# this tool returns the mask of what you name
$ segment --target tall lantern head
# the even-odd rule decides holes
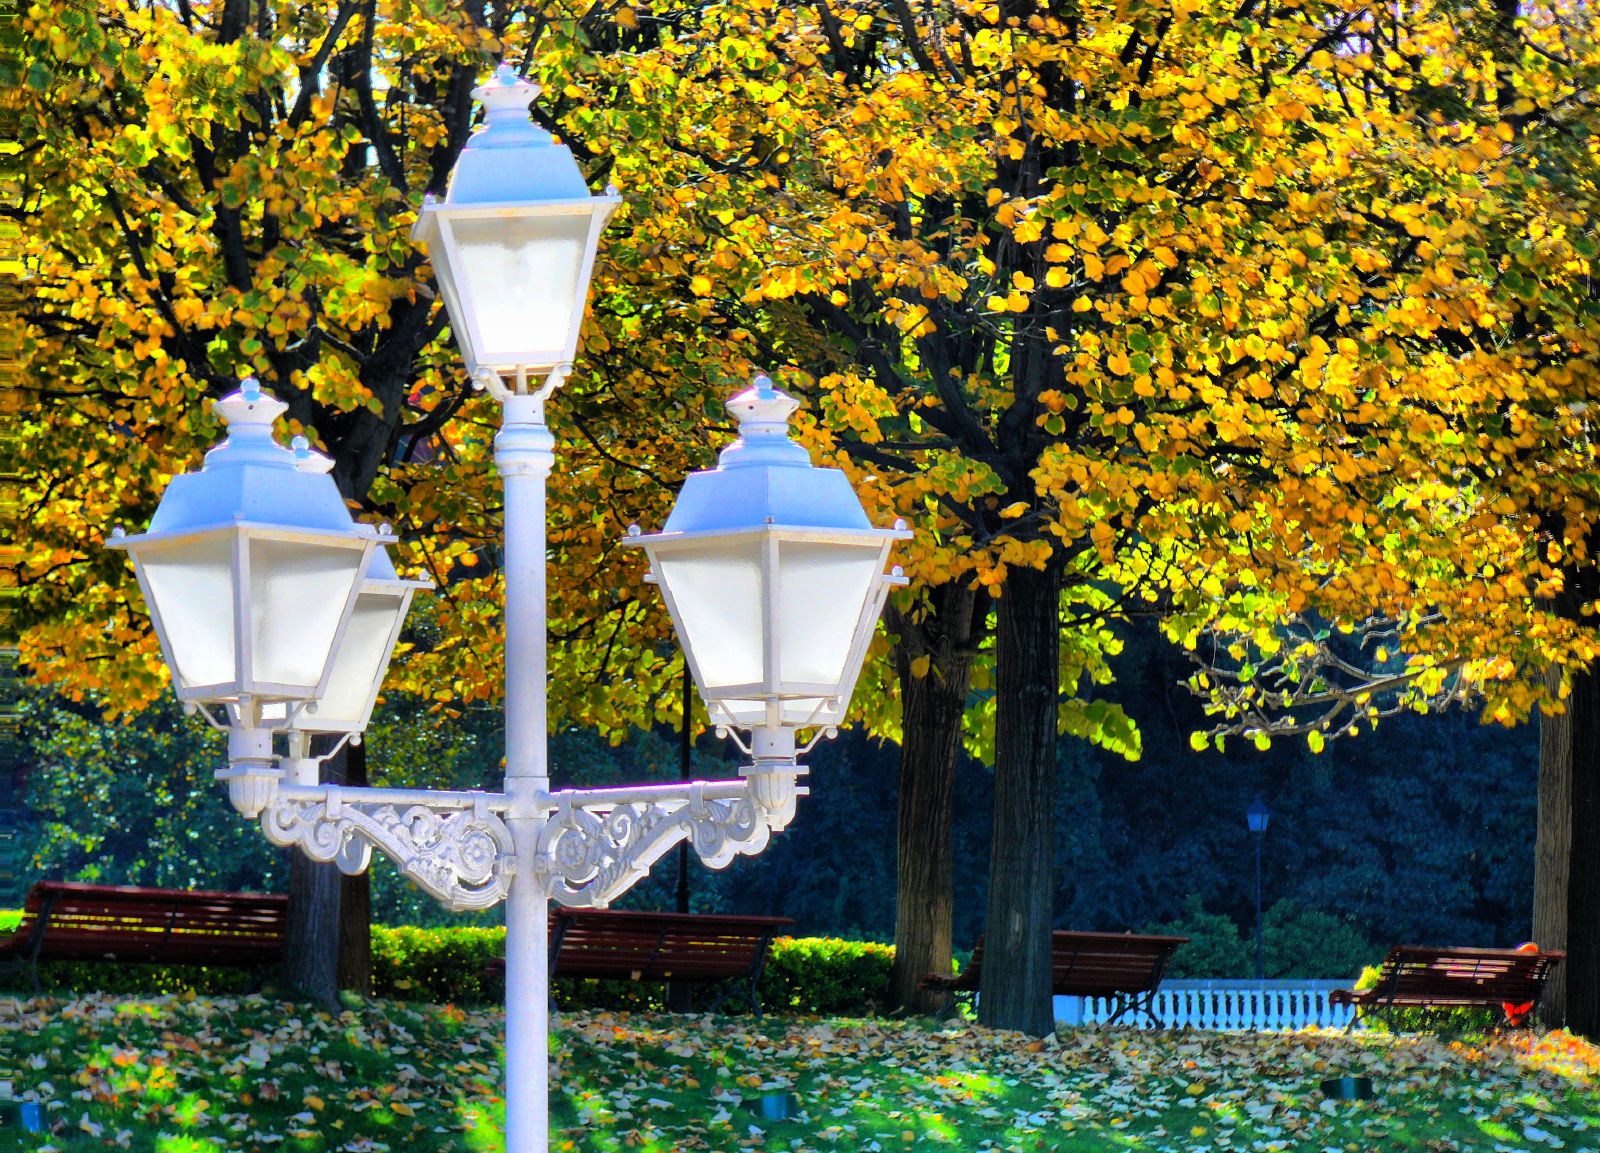
[[[796,730],[830,728],[843,719],[887,590],[905,578],[884,570],[893,541],[910,537],[902,522],[887,530],[872,527],[846,476],[839,470],[813,467],[806,449],[789,439],[788,420],[799,404],[758,376],[752,386],[726,402],[741,437],[721,453],[718,468],[689,476],[661,533],[630,536],[626,543],[644,547],[713,724],[751,731],[755,761],[794,762]]]
[[[180,700],[227,707],[247,729],[260,725],[262,710],[315,699],[326,690],[338,646],[354,613],[373,554],[392,537],[354,521],[327,470],[302,467],[309,450],[297,453],[275,443],[271,426],[287,407],[250,380],[213,407],[229,428],[226,441],[207,453],[202,470],[175,477],[165,491],[147,532],[129,537],[115,529],[108,547],[125,549],[131,558]]]
[[[300,708],[283,702],[261,707],[260,724],[275,730],[348,735],[357,744],[369,720],[412,599],[416,591],[433,588],[430,581],[400,579],[385,547],[378,547],[373,554],[342,639],[335,653],[323,694]],[[303,438],[293,441],[297,467],[320,475],[331,470],[332,460],[309,451]]]
[[[485,107],[485,122],[467,142],[452,173],[443,199],[427,198],[413,230],[413,239],[425,243],[463,356],[474,378],[488,371],[503,377],[547,376],[571,364],[575,355],[600,231],[620,202],[617,195],[592,196],[572,153],[529,119],[529,106],[540,90],[503,65],[493,80],[472,92]]]

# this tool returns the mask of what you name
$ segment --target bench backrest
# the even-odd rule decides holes
[[[1157,989],[1173,952],[1190,939],[1186,937],[1064,931],[1052,933],[1052,995],[1105,996],[1121,993],[1142,993]],[[976,988],[982,962],[984,939],[980,937],[958,987]]]
[[[1403,945],[1393,947],[1383,964],[1376,987],[1382,997],[1400,1000],[1414,999],[1439,1004],[1479,1004],[1486,1000],[1522,1003],[1538,1000],[1551,967],[1565,956],[1557,951],[1530,953],[1515,950]]]
[[[286,929],[288,898],[284,895],[103,886],[63,882],[36,882],[26,899],[23,920],[12,940],[31,943],[41,920],[45,923],[38,954],[41,959],[116,959],[178,963],[236,963],[242,961],[271,961],[281,952]]]
[[[648,980],[674,977],[709,980],[722,980],[755,972],[772,940],[794,924],[789,918],[572,909],[554,910],[551,925],[552,975]]]
[[[1158,987],[1173,953],[1187,941],[1187,937],[1077,932],[1055,932],[1053,936],[1053,992],[1057,995],[1089,996],[1149,992]]]

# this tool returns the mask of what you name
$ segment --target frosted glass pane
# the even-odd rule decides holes
[[[359,596],[335,661],[327,690],[314,709],[303,712],[297,727],[314,730],[327,726],[343,731],[362,727],[366,721],[378,681],[382,674],[391,635],[398,626],[403,597],[364,592]]]
[[[564,352],[572,342],[581,268],[586,252],[591,217],[585,213],[517,218],[508,217],[456,219],[452,224],[459,257],[455,273],[456,289],[475,317],[478,347],[474,350],[483,364],[504,364],[497,354],[536,351]]]
[[[337,628],[354,587],[363,551],[359,549],[257,539],[250,542],[251,626],[254,680],[315,689],[327,664]]]
[[[880,546],[854,547],[831,543],[784,541],[779,545],[780,658],[783,684],[837,685],[844,679],[846,663],[880,564]]]
[[[841,719],[838,710],[828,707],[825,699],[812,697],[783,700],[780,705],[780,721],[789,726],[822,725],[835,723]],[[764,702],[756,700],[724,699],[720,704],[733,718],[736,725],[748,728],[763,727],[767,721]]]
[[[159,617],[169,648],[174,674],[180,686],[187,687],[233,683],[236,678],[234,641],[235,635],[231,536],[219,535],[196,541],[144,551],[139,560],[152,603],[151,612]]]
[[[762,546],[758,539],[734,544],[662,551],[657,558],[660,577],[676,611],[682,638],[698,666],[705,691],[728,686],[763,682],[762,576],[760,565]]]

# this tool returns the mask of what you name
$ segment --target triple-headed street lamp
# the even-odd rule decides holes
[[[713,470],[690,475],[663,531],[626,540],[645,551],[711,719],[750,757],[736,780],[551,791],[546,753],[545,480],[555,460],[543,405],[572,367],[600,230],[620,201],[614,192],[592,197],[570,152],[530,122],[527,109],[539,90],[505,69],[476,92],[487,118],[465,147],[443,199],[425,201],[413,235],[425,243],[469,371],[503,406],[494,459],[504,485],[506,768],[503,792],[350,787],[322,784],[312,736],[360,739],[417,582],[399,581],[386,553],[391,531],[354,522],[328,473],[330,462],[300,441],[285,449],[271,431],[285,407],[251,380],[214,406],[229,433],[198,471],[173,478],[146,533],[111,539],[130,554],[180,700],[228,732],[230,801],[274,842],[359,873],[375,848],[452,910],[482,909],[507,900],[507,1148],[515,1153],[541,1153],[548,1148],[548,902],[601,908],[632,886],[669,848],[686,839],[712,868],[760,850],[794,816],[801,756],[843,718],[886,593],[904,578],[885,568],[892,543],[910,533],[872,528],[842,472],[816,468],[787,432],[796,403],[762,378],[727,402],[741,432]]]

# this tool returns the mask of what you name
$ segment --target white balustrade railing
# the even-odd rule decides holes
[[[1283,979],[1275,980],[1164,980],[1152,1001],[1152,1009],[1164,1027],[1215,1030],[1263,1030],[1296,1029],[1314,1025],[1324,1028],[1343,1028],[1349,1024],[1353,1010],[1347,1005],[1336,1006],[1329,1003],[1329,994],[1336,989],[1352,987],[1352,979]],[[1060,1025],[1091,1025],[1106,1022],[1116,1011],[1116,1004],[1110,998],[1061,996],[1054,997],[1055,1018]],[[1117,1023],[1145,1027],[1155,1027],[1144,1014],[1135,1009],[1123,1015]]]

